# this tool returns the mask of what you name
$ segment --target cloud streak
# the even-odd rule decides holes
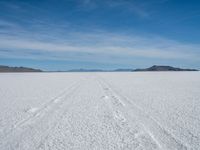
[[[86,10],[88,11],[93,10],[99,8],[104,8],[115,9],[117,8],[122,10],[120,11],[127,11],[132,13],[139,17],[144,18],[148,18],[150,16],[150,12],[146,10],[146,8],[135,1],[121,0],[104,0],[100,1],[96,0],[78,0],[79,2],[79,10]]]
[[[130,62],[134,59],[139,59],[145,62],[145,59],[173,61],[191,62],[200,63],[200,52],[199,50],[200,44],[193,44],[180,42],[155,35],[128,33],[121,32],[126,30],[126,26],[121,30],[116,31],[112,30],[112,27],[106,28],[91,23],[88,21],[100,23],[95,18],[105,20],[103,22],[107,23],[109,18],[105,19],[101,17],[102,13],[98,11],[94,18],[94,16],[78,12],[76,11],[84,11],[84,9],[91,11],[94,9],[109,8],[107,12],[113,11],[113,13],[120,10],[129,11],[141,18],[149,18],[151,15],[147,8],[150,2],[141,3],[119,0],[116,1],[112,0],[103,1],[89,0],[82,1],[76,0],[80,7],[76,6],[74,10],[64,11],[66,16],[61,16],[62,12],[56,14],[61,18],[55,21],[50,16],[54,13],[52,13],[42,7],[33,6],[24,2],[22,6],[28,6],[23,9],[20,4],[18,5],[9,5],[10,9],[15,9],[10,14],[20,10],[20,13],[10,19],[2,18],[0,21],[0,58],[17,58],[24,59],[28,58],[35,59],[62,60],[85,61],[104,63],[119,63],[121,64]],[[87,23],[78,20],[86,17]],[[42,16],[38,17],[35,13],[37,10]],[[70,17],[75,13],[79,18]],[[87,21],[87,17],[91,17],[90,20]],[[32,13],[29,13],[28,9],[30,9]],[[112,25],[115,25],[115,20]],[[33,18],[28,18],[32,16],[33,14]],[[52,7],[50,10],[54,10]],[[128,15],[125,12],[124,15]],[[62,19],[66,17],[68,19]],[[70,0],[68,1],[75,2]]]
[[[91,59],[94,56],[104,56],[123,57],[124,59],[129,58],[139,57],[144,58],[167,59],[177,59],[191,61],[199,61],[200,53],[198,52],[200,45],[183,44],[178,42],[157,37],[145,37],[133,35],[126,35],[118,33],[112,33],[103,31],[101,32],[88,33],[82,32],[73,32],[69,34],[64,38],[62,37],[57,39],[53,41],[42,39],[36,39],[26,38],[21,35],[17,36],[1,35],[0,38],[0,50],[13,50],[10,52],[8,52],[8,55],[12,56],[13,51],[20,53],[21,52],[26,53],[29,55],[33,55],[29,52],[47,52],[46,55],[49,51],[53,55],[59,59],[60,55],[61,54],[65,56],[60,59],[68,59],[68,53],[74,53],[74,56],[78,56],[77,58],[81,60],[81,56],[77,54],[80,53],[83,57],[84,60],[84,54],[90,54],[91,58],[88,55],[87,59]],[[49,34],[49,40],[51,37]]]

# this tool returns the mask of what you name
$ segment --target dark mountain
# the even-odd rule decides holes
[[[137,69],[133,71],[199,71],[195,69],[187,69],[177,68],[170,66],[161,66],[155,65],[149,68],[143,69]]]
[[[38,69],[29,68],[25,67],[12,67],[0,65],[0,72],[42,72],[42,70]]]
[[[136,70],[130,69],[123,69],[109,70],[93,69],[74,69],[66,71],[55,71],[58,72],[131,72],[148,71],[199,71],[195,69],[187,69],[177,68],[169,66],[162,66],[154,65],[154,66],[144,69],[134,69]],[[25,67],[12,67],[0,65],[0,72],[43,72],[42,70],[38,69],[29,68]]]

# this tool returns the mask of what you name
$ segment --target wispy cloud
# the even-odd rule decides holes
[[[84,10],[89,10],[87,11],[93,10],[97,8],[106,8],[106,7],[111,9],[115,9],[117,8],[121,10],[122,11],[127,11],[132,13],[138,16],[139,17],[146,18],[150,16],[150,12],[146,10],[146,8],[139,3],[135,1],[121,0],[104,0],[100,1],[96,0],[78,0],[80,5],[79,10],[83,9]]]
[[[121,8],[125,10],[127,10],[134,13],[135,14],[140,17],[147,18],[145,17],[149,17],[150,13],[150,12],[147,11],[146,8],[140,5],[134,1],[130,2],[131,1],[127,1],[125,0],[126,1],[119,0],[115,1],[113,0],[110,0],[106,1],[108,6],[115,8],[116,7]]]
[[[39,38],[31,38],[30,36],[20,35],[11,36],[9,35],[0,35],[0,50],[13,50],[3,54],[10,55],[8,56],[12,58],[13,52],[19,57],[23,58],[25,56],[21,53],[26,54],[25,57],[30,56],[31,58],[38,57],[34,52],[39,52],[43,53],[47,56],[41,56],[40,58],[44,57],[47,58],[48,54],[48,52],[52,55],[48,57],[50,59],[70,59],[73,54],[73,59],[85,59],[89,60],[94,61],[93,57],[104,57],[103,61],[110,59],[110,57],[120,58],[121,61],[126,61],[127,58],[133,58],[137,57],[144,58],[164,59],[171,60],[176,59],[190,61],[198,61],[200,56],[199,49],[200,45],[187,44],[183,44],[179,42],[162,38],[155,36],[149,36],[130,35],[118,33],[112,33],[104,31],[94,31],[90,33],[84,32],[71,32],[64,36],[60,36],[59,34],[51,40],[52,36],[53,35],[49,34],[44,37],[39,34],[35,37],[41,37]],[[101,59],[95,60],[100,61]],[[43,39],[40,38],[43,37]]]
[[[12,20],[0,19],[0,58],[22,58],[41,59],[60,60],[87,61],[105,63],[125,63],[128,61],[139,58],[142,60],[149,59],[160,59],[169,61],[174,60],[178,60],[190,62],[200,62],[200,52],[199,50],[200,44],[192,44],[180,42],[155,35],[151,35],[145,34],[141,35],[132,33],[122,33],[118,31],[107,30],[100,27],[91,28],[90,26],[86,28],[80,28],[82,26],[64,19],[59,22],[52,22],[51,18],[42,19],[42,20],[36,17],[28,19],[16,15],[15,18],[20,18],[19,22],[14,19]],[[140,17],[149,17],[150,13],[144,4],[142,5],[135,2],[131,3],[128,1],[116,0],[118,1],[110,0],[101,2],[94,0],[83,0],[85,1],[76,0],[87,9],[94,9],[101,6],[98,5],[105,5],[110,8],[118,8],[133,11],[133,13]],[[31,8],[35,6],[29,6],[29,8],[43,12],[41,8]],[[24,22],[21,25],[20,21]]]

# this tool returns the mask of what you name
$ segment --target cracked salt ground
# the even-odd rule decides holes
[[[64,115],[63,120],[61,120],[59,124],[54,130],[52,135],[46,140],[41,149],[49,149],[51,148],[56,149],[67,147],[70,149],[158,149],[157,145],[153,142],[148,134],[140,134],[138,129],[133,126],[133,129],[129,126],[125,118],[118,112],[113,112],[107,107],[106,103],[101,101],[99,98],[100,97],[106,100],[109,96],[98,96],[104,91],[101,89],[95,88],[95,90],[87,86],[83,88],[78,95],[74,96],[74,99],[76,99],[71,106]],[[98,84],[94,82],[89,84],[92,88],[91,84]],[[87,95],[92,91],[93,95]]]
[[[39,109],[35,107],[34,109],[34,107],[29,109],[25,112],[32,113],[34,113]]]
[[[0,150],[13,150],[61,150],[65,149],[82,150],[94,149],[111,150],[179,150],[200,150],[200,127],[199,116],[200,105],[198,100],[200,96],[199,93],[200,81],[198,73],[181,73],[177,74],[163,73],[161,77],[156,74],[137,74],[127,73],[123,74],[119,73],[61,73],[41,74],[19,74],[32,85],[28,87],[12,76],[0,76],[0,90],[3,94],[0,100],[0,108],[1,112],[0,117]],[[9,81],[13,83],[11,88],[5,81]],[[191,101],[195,105],[195,109],[192,109]],[[180,93],[185,94],[185,98],[181,96]],[[176,117],[178,113],[178,119],[172,120]],[[188,100],[187,97],[194,97]],[[12,96],[8,93],[14,93]],[[17,87],[20,83],[21,87]],[[175,91],[173,87],[177,87]]]

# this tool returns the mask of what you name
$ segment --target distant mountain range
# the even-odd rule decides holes
[[[195,69],[188,69],[178,68],[170,66],[163,66],[155,65],[153,66],[148,68],[142,69],[122,69],[108,70],[92,69],[79,69],[69,70],[66,72],[138,72],[142,71],[140,72],[145,71],[199,71]]]
[[[29,68],[25,67],[12,67],[0,65],[0,72],[42,72],[42,70],[38,69]]]
[[[199,71],[195,69],[187,69],[177,68],[170,66],[163,66],[155,65],[153,66],[148,68],[142,69],[121,69],[109,70],[93,69],[74,69],[66,71],[49,71],[52,72],[136,72],[153,71]],[[43,72],[42,70],[38,69],[29,68],[25,67],[12,67],[0,65],[0,72]]]
[[[109,70],[95,69],[72,69],[74,70],[69,70],[66,72],[130,72],[134,70],[132,69],[123,69]]]
[[[77,69],[69,70],[66,72],[132,72],[147,71],[199,71],[195,69],[186,69],[178,68],[170,66],[163,66],[155,65],[153,66],[148,68],[142,69],[121,69],[109,70],[93,69]]]
[[[195,69],[187,69],[177,68],[170,66],[162,66],[154,65],[154,66],[144,69],[136,69],[133,71],[199,71]]]
[[[105,72],[105,70],[97,69],[71,69],[73,70],[63,71],[60,72]]]

